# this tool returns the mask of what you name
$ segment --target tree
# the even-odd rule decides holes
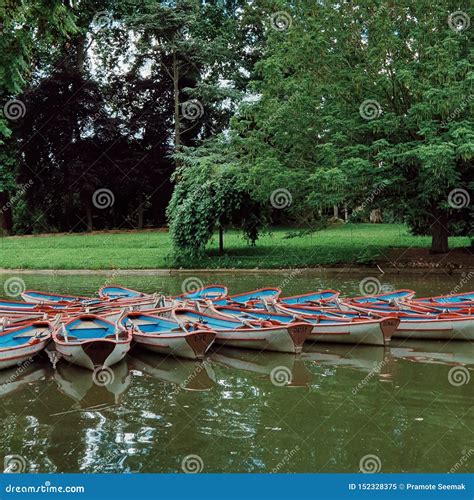
[[[233,155],[225,152],[228,148],[225,140],[222,137],[209,141],[197,148],[184,148],[182,152],[177,153],[181,166],[175,173],[177,183],[167,211],[173,244],[179,252],[201,255],[216,229],[219,231],[219,253],[223,255],[224,247],[223,233],[226,227],[241,227],[246,238],[253,244],[257,241],[259,229],[265,224],[265,210],[248,192],[242,179],[238,163]]]
[[[36,61],[44,52],[60,45],[72,34],[76,32],[72,11],[61,1],[34,0],[29,2],[12,2],[5,8],[0,9],[0,104],[3,112],[0,116],[0,191],[0,204],[2,208],[1,224],[0,229],[6,232],[12,229],[11,199],[15,194],[16,187],[15,178],[15,148],[10,139],[14,122],[23,117],[27,111],[24,103],[16,98],[28,82],[33,78]]]
[[[462,29],[473,16],[472,8],[468,2],[457,3],[446,0],[435,4],[426,1],[409,4],[395,1],[388,4],[371,1],[356,4],[335,2],[305,2],[287,4],[287,15],[293,20],[285,31],[269,30],[267,41],[268,53],[258,62],[255,89],[260,99],[243,110],[233,129],[239,134],[235,147],[242,152],[242,159],[259,190],[268,197],[272,189],[284,186],[294,194],[293,212],[303,214],[319,206],[346,203],[354,209],[361,205],[376,209],[386,204],[396,207],[414,231],[432,232],[432,252],[447,252],[447,234],[470,232],[467,202],[453,202],[454,195],[459,192],[467,199],[473,174],[474,130],[472,118],[472,29]],[[457,25],[450,15],[460,10]]]

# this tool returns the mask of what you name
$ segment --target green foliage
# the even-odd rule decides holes
[[[219,138],[207,142],[197,149],[187,148],[174,155],[181,165],[174,174],[176,185],[167,212],[172,240],[176,249],[196,255],[202,254],[217,227],[223,229],[230,226],[240,226],[246,238],[254,245],[257,239],[260,227],[265,223],[265,216],[259,203],[249,195],[245,188],[235,156],[228,153],[229,146],[224,139]]]
[[[456,188],[472,193],[474,139],[473,108],[473,29],[457,31],[448,24],[448,14],[461,10],[472,20],[474,15],[471,3],[446,0],[439,2],[379,2],[375,0],[353,3],[308,1],[286,4],[286,11],[292,15],[292,25],[285,31],[268,30],[266,55],[256,64],[256,76],[253,87],[258,97],[257,103],[244,105],[234,121],[235,145],[260,197],[265,198],[277,187],[289,188],[294,200],[292,212],[302,218],[311,210],[343,203],[357,216],[374,208],[392,208],[421,234],[433,230],[433,244],[450,231],[467,233],[472,230],[469,207],[455,209],[448,204],[449,193]]]

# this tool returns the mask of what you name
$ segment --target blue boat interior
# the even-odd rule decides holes
[[[387,301],[399,298],[401,298],[405,297],[410,294],[410,291],[401,290],[400,291],[374,296],[359,297],[361,298],[356,299],[356,302],[374,302]]]
[[[184,294],[184,297],[190,299],[203,299],[207,298],[211,299],[214,298],[219,297],[226,294],[226,288],[223,286],[209,286],[196,291]]]
[[[107,296],[111,299],[128,298],[132,298],[141,296],[140,292],[135,291],[126,289],[122,287],[115,287],[111,286],[102,288],[101,293]]]
[[[21,302],[14,302],[0,301],[0,308],[5,308],[22,309],[33,310],[36,306],[36,304],[27,303]]]
[[[280,302],[290,305],[297,304],[302,304],[313,301],[317,302],[321,300],[326,300],[332,297],[335,294],[332,292],[315,292],[315,293],[291,297],[280,299]]]
[[[20,346],[28,343],[31,338],[38,334],[37,327],[31,325],[26,327],[13,331],[0,334],[0,348],[6,348]],[[44,327],[45,332],[48,332],[48,328]]]
[[[101,339],[112,336],[115,336],[115,327],[114,325],[96,318],[92,319],[83,319],[79,318],[66,325],[67,335],[69,340],[84,340]]]
[[[203,316],[198,312],[186,311],[185,313],[181,313],[178,311],[175,313],[179,316],[181,314],[192,321],[205,325],[212,329],[223,330],[221,329],[229,330],[238,328],[244,326],[241,321],[235,320],[237,321],[223,319],[210,316]]]
[[[255,300],[259,300],[273,298],[277,296],[279,292],[273,289],[264,289],[262,290],[257,290],[244,294],[215,301],[214,303],[217,305],[225,305],[229,303],[235,302],[243,304],[247,302]]]
[[[178,330],[182,330],[181,329],[178,323],[172,320],[168,319],[151,316],[144,315],[134,316],[130,318],[124,317],[121,322],[125,326],[134,325],[140,332],[144,333],[159,334]]]

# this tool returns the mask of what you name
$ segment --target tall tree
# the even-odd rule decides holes
[[[447,234],[470,231],[468,199],[473,170],[474,130],[472,117],[473,31],[468,25],[473,16],[472,6],[467,2],[442,1],[435,4],[425,1],[409,4],[395,1],[388,4],[370,0],[359,4],[332,1],[314,2],[305,1],[287,4],[287,30],[268,30],[267,54],[256,66],[260,77],[254,84],[259,100],[242,110],[234,128],[237,134],[236,147],[243,151],[243,162],[262,198],[269,197],[272,190],[285,187],[293,194],[293,211],[300,215],[319,207],[344,202],[355,208],[361,205],[386,202],[394,206],[415,231],[432,233],[432,252],[447,252]]]

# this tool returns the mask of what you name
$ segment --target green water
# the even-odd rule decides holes
[[[180,472],[195,465],[204,472],[354,472],[372,464],[383,472],[472,472],[474,468],[473,391],[474,345],[466,342],[422,342],[394,341],[389,348],[319,344],[308,345],[301,356],[216,347],[204,363],[165,358],[137,349],[124,362],[113,369],[113,378],[106,386],[96,385],[90,372],[61,363],[54,371],[47,360],[36,360],[22,370],[12,369],[0,372],[0,457],[18,456],[25,470],[41,472]],[[263,286],[283,286],[285,296],[321,288],[336,288],[347,294],[358,294],[359,283],[364,275],[323,274],[316,272],[293,275],[256,273],[238,274],[216,272],[197,276],[206,284],[225,283],[233,293]],[[87,295],[92,293],[108,279],[103,276],[51,276],[21,275],[27,288]],[[429,275],[378,277],[386,288],[414,288],[421,296],[448,292],[458,285],[460,277]],[[169,276],[118,276],[115,280],[123,285],[149,292],[158,290],[171,294],[180,293],[183,281],[190,273]],[[448,373],[456,368],[468,382],[454,386]]]

